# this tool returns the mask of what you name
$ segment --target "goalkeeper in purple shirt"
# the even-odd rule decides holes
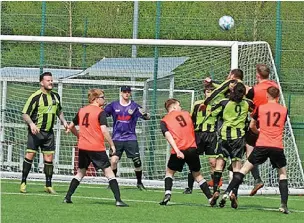
[[[139,148],[135,131],[136,125],[138,118],[141,118],[145,120],[149,120],[150,116],[148,113],[144,112],[140,105],[131,100],[131,86],[121,86],[121,95],[120,100],[114,101],[107,105],[104,110],[108,116],[112,116],[113,120],[113,128],[112,139],[115,145],[116,151],[115,153],[111,154],[111,166],[113,171],[116,176],[117,172],[117,164],[121,157],[123,152],[125,151],[128,158],[131,158],[134,164],[137,181],[137,187],[141,190],[145,189],[145,188],[142,182],[142,165],[139,152]]]

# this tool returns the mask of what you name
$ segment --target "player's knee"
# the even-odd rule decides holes
[[[141,161],[140,157],[134,157],[133,159],[132,157],[133,164],[134,162],[134,167],[136,168],[140,168],[142,164]]]
[[[117,164],[119,160],[119,157],[117,156],[112,156],[111,159],[111,164]]]

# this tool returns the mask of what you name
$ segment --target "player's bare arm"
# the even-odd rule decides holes
[[[116,149],[112,139],[106,125],[101,125],[101,129],[104,136],[108,143],[109,143],[112,150],[113,155],[114,154],[116,153]]]
[[[26,123],[30,126],[31,131],[35,136],[40,131],[38,127],[37,129],[37,127],[28,114],[22,114],[22,117]]]
[[[252,119],[250,123],[250,128],[255,134],[259,134],[259,130],[257,128],[257,121],[253,119]]]
[[[64,117],[63,113],[61,110],[57,115],[65,129],[67,130],[68,128],[68,124]]]
[[[172,147],[176,153],[178,158],[183,159],[184,159],[184,155],[178,148],[170,132],[168,130],[165,134],[165,136],[167,140]]]

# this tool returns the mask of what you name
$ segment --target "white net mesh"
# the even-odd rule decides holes
[[[41,45],[37,43],[25,43],[10,41],[2,41],[1,90],[1,169],[6,177],[20,176],[27,140],[27,128],[21,117],[21,111],[28,97],[39,88],[38,78],[40,70],[39,66],[43,66],[45,71],[52,72],[56,81],[55,89],[61,95],[63,111],[67,120],[71,121],[79,108],[87,103],[87,90],[94,87],[100,88],[105,90],[106,101],[110,102],[119,98],[119,86],[124,85],[131,85],[133,89],[133,100],[140,104],[152,114],[152,119],[148,121],[139,120],[136,128],[143,166],[143,177],[147,186],[163,186],[163,179],[169,151],[166,141],[160,131],[159,122],[165,111],[163,105],[165,100],[172,96],[180,100],[183,108],[189,112],[194,101],[203,98],[202,79],[209,76],[218,81],[223,81],[231,67],[231,48],[227,47],[203,46],[157,46],[158,55],[155,55],[155,46],[149,46],[149,40],[146,45],[137,45],[137,58],[131,58],[131,45],[90,44],[86,45],[80,42],[72,45],[73,53],[71,68],[68,63],[70,45],[61,43],[43,43],[44,57],[41,59]],[[76,171],[78,151],[75,149],[76,139],[73,135],[66,135],[62,127],[57,123],[54,128],[56,138],[55,179],[61,180],[70,179]],[[267,43],[252,44],[239,44],[239,67],[244,70],[246,84],[253,85],[255,81],[255,63],[267,63],[272,69],[272,78],[277,80],[269,47]],[[290,186],[295,188],[303,187],[303,173],[289,121],[286,126],[285,143],[289,172]],[[124,155],[119,163],[118,172],[120,181],[128,183],[135,179],[133,163]],[[268,162],[260,167],[261,174],[267,186],[277,186],[277,175]],[[42,173],[43,165],[42,159],[37,156],[34,163],[30,177],[45,177],[41,174],[36,175],[33,173]],[[186,182],[187,168],[175,176],[175,186],[184,186]],[[210,175],[208,161],[202,157],[202,173],[208,179]],[[99,180],[101,175],[90,168],[87,173],[89,179]],[[252,176],[248,175],[246,179],[245,188],[253,184]],[[228,183],[228,175],[224,174],[224,183]],[[108,119],[111,131],[111,119]],[[153,81],[156,75],[157,81]]]

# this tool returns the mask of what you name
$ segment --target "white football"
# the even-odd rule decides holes
[[[230,30],[234,25],[234,19],[230,16],[222,16],[219,20],[219,26],[224,30]]]

